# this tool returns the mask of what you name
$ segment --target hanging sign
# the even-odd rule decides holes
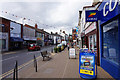
[[[97,14],[98,16],[98,11],[96,10],[90,10],[86,11],[86,22],[91,22],[98,21],[98,17]]]

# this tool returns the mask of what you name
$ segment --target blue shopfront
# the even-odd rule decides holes
[[[99,9],[98,9],[100,13],[99,15],[100,17],[99,23],[100,37],[100,64],[102,68],[106,71],[113,77],[117,79],[120,78],[120,64],[119,66],[120,62],[120,1],[116,0],[103,0],[103,1],[99,7]]]

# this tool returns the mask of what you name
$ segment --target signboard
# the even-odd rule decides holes
[[[86,34],[94,30],[95,28],[96,30],[96,22],[94,22],[85,30],[85,34]]]
[[[23,39],[26,40],[37,40],[36,37],[33,37],[23,36]]]
[[[42,38],[37,38],[37,40],[42,40]]]
[[[98,11],[96,10],[90,10],[86,11],[86,22],[91,22],[98,21],[98,17],[97,14],[98,16]]]
[[[104,0],[99,7],[98,11],[99,9],[99,14],[101,22],[101,24],[109,20],[119,14],[120,14],[120,9],[119,11],[120,7],[117,5],[119,5],[118,0]],[[113,16],[113,14],[114,14],[114,15]]]
[[[96,78],[96,71],[95,58],[95,54],[93,53],[84,52],[80,52],[79,59],[79,72],[81,77],[84,78],[90,79],[95,78]]]
[[[70,48],[69,51],[69,58],[76,58],[76,52],[74,48]]]
[[[82,55],[81,58],[81,64],[80,69],[80,73],[91,75],[93,75],[94,72],[93,71],[94,66],[93,61],[94,63],[94,57],[89,55],[89,56]]]

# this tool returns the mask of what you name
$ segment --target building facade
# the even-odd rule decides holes
[[[11,50],[15,50],[20,49],[23,47],[23,25],[12,21],[10,21],[10,45],[9,49]]]
[[[99,6],[101,3],[99,2],[95,2],[94,4],[94,1],[92,6],[87,6],[83,7],[82,13],[81,11],[80,14],[81,14],[80,17],[82,19],[78,19],[80,20],[78,24],[79,24],[80,28],[80,30],[81,36],[80,34],[81,38],[81,47],[84,48],[85,47],[89,49],[90,50],[96,51],[97,53],[97,64],[100,65],[100,57],[99,53],[100,55],[99,48],[99,35],[98,26],[98,22],[97,21],[95,22],[86,22],[86,11],[95,10],[97,10]]]
[[[8,51],[9,49],[9,43],[10,37],[9,39],[10,33],[9,29],[10,27],[10,20],[0,17],[0,50],[3,51]]]
[[[106,71],[113,77],[116,79],[120,79],[120,1],[116,0],[114,2],[111,0],[103,0],[103,1],[99,7],[99,9],[98,9],[100,13],[99,15],[100,17],[99,23],[100,39],[100,57],[101,55],[100,60],[101,60],[100,63],[101,67]]]
[[[41,29],[37,29],[36,32],[37,41],[36,42],[38,45],[42,47],[43,45],[44,47],[44,33]]]
[[[37,37],[36,39],[35,33],[36,35],[35,28],[35,27],[25,24],[23,27],[23,35],[24,43],[23,41],[24,47],[26,47],[31,43],[36,43]]]

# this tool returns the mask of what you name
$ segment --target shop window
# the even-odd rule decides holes
[[[96,36],[96,34],[89,36],[89,49],[92,50],[96,51],[97,49]]]
[[[103,57],[117,64],[118,64],[119,60],[118,55],[119,55],[119,51],[117,50],[119,50],[118,43],[118,20],[115,20],[103,26]]]
[[[4,39],[0,39],[0,49],[6,49],[6,40]]]
[[[97,44],[96,39],[96,35],[97,34],[93,35],[93,41],[94,47],[93,45],[95,52],[97,49]]]
[[[92,49],[93,44],[92,40],[92,36],[90,36],[89,39],[90,40],[89,45],[89,49],[92,50],[93,48]]]

